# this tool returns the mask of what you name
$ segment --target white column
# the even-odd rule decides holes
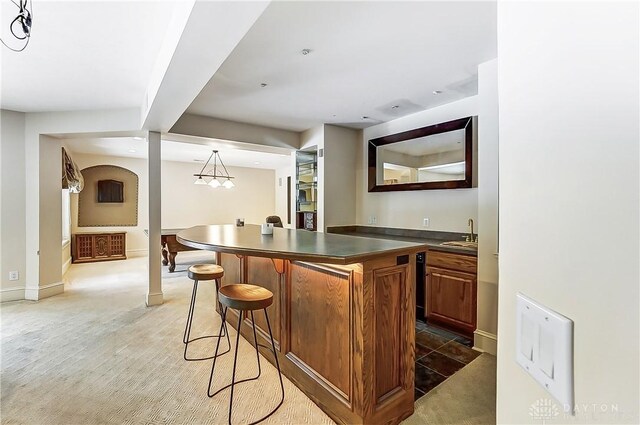
[[[159,132],[148,132],[147,138],[148,144],[148,212],[149,216],[148,261],[148,272],[149,284],[145,302],[147,306],[159,305],[163,303],[162,282],[161,274],[162,270],[160,253],[159,249],[161,245],[161,136]]]

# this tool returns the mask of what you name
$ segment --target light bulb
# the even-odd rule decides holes
[[[226,189],[230,189],[234,187],[235,186],[233,182],[229,179],[228,179],[222,184]]]
[[[210,187],[217,188],[221,186],[221,183],[215,178],[209,182]]]

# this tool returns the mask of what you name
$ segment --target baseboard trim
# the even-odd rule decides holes
[[[25,300],[25,287],[21,286],[19,287],[15,287],[7,288],[0,290],[0,302],[7,302],[21,300]]]
[[[494,355],[497,355],[497,335],[481,330],[475,330],[474,333],[474,349]]]
[[[68,270],[71,264],[71,258],[68,258],[62,266],[62,273],[63,277],[64,275]]]
[[[148,306],[152,306],[159,305],[163,304],[163,293],[161,292],[159,293],[149,294],[148,292],[146,295],[146,305]]]
[[[142,257],[144,257],[148,255],[148,250],[144,249],[137,249],[135,250],[127,250],[126,252],[127,258]]]
[[[64,282],[57,282],[55,283],[41,286],[34,288],[25,288],[25,294],[24,298],[28,300],[33,300],[35,301],[53,296],[60,294],[64,292]]]

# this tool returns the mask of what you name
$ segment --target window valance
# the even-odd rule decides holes
[[[84,180],[79,168],[63,147],[62,150],[62,189],[68,189],[73,193],[78,193],[84,188]]]

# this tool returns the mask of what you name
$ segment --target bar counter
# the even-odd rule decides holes
[[[414,412],[415,337],[415,256],[426,249],[426,244],[376,239],[276,228],[273,235],[260,235],[260,226],[211,225],[193,227],[179,232],[176,239],[183,245],[216,252],[217,263],[226,269],[222,284],[249,283],[267,288],[274,293],[274,303],[268,309],[281,367],[284,374],[336,422],[354,424],[396,424]],[[255,320],[260,344],[267,344],[266,322],[262,314],[256,314]],[[250,318],[245,316],[241,332],[247,341],[253,342]],[[230,310],[227,317],[229,323],[237,327],[238,314]],[[266,358],[273,363],[272,355],[260,345]]]

